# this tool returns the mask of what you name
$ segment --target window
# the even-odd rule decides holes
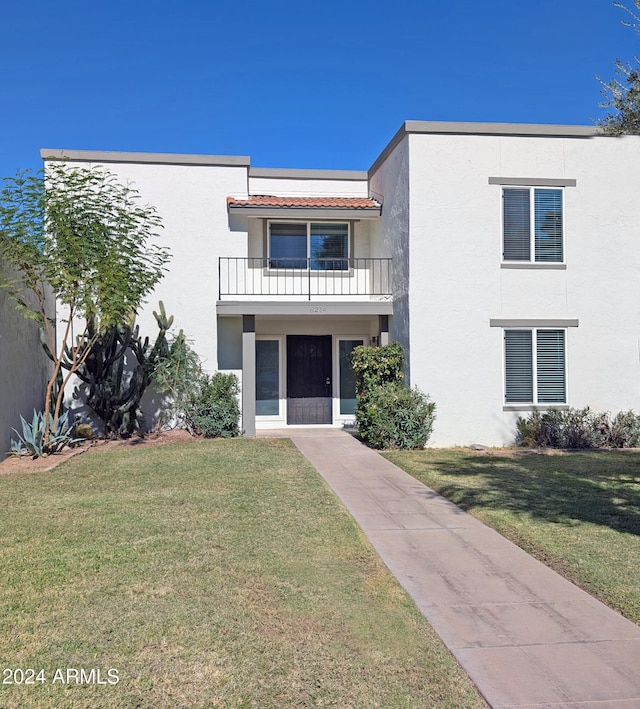
[[[559,263],[564,261],[563,244],[563,189],[527,188],[503,188],[503,261],[523,261]]]
[[[269,267],[276,268],[322,270],[347,270],[349,266],[349,225],[345,223],[315,223],[269,222]]]
[[[346,415],[354,415],[357,401],[356,396],[356,385],[355,374],[352,364],[352,355],[355,347],[363,345],[365,341],[361,338],[357,339],[340,339],[338,343],[339,367],[339,413],[341,416]]]
[[[278,416],[280,412],[280,340],[256,339],[255,345],[256,351],[256,416]]]
[[[504,331],[505,351],[505,403],[561,404],[566,403],[565,329],[520,329]]]

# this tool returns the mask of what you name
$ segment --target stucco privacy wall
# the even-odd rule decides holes
[[[640,138],[412,134],[408,136],[410,157],[410,272],[409,307],[412,325],[410,337],[412,382],[430,392],[439,407],[433,445],[467,444],[474,441],[493,445],[513,442],[516,417],[525,413],[504,408],[503,328],[490,326],[490,319],[577,319],[580,326],[567,329],[568,405],[613,411],[640,408],[640,252],[638,248],[640,232]],[[565,268],[506,268],[502,266],[502,186],[489,183],[489,178],[567,178],[577,183],[564,189]]]
[[[45,354],[40,341],[40,328],[35,321],[26,319],[15,307],[14,303],[8,296],[5,290],[0,289],[0,460],[4,458],[10,447],[10,439],[16,437],[11,428],[21,431],[20,414],[30,422],[34,409],[43,410],[45,394],[51,363]]]
[[[212,372],[218,368],[217,345],[216,303],[218,296],[218,257],[246,256],[247,241],[246,220],[229,220],[226,208],[227,195],[246,191],[248,159],[242,164],[233,164],[237,159],[224,157],[217,159],[220,164],[173,164],[165,162],[159,156],[157,162],[138,162],[135,155],[114,154],[114,160],[103,165],[123,183],[131,182],[140,193],[143,201],[156,207],[163,221],[163,228],[156,243],[168,247],[172,255],[164,277],[150,295],[138,318],[142,334],[155,338],[158,329],[152,312],[158,308],[158,301],[162,300],[168,313],[175,316],[174,328],[183,330],[204,362],[205,369]],[[71,160],[70,165],[97,164]],[[208,160],[215,163],[217,157],[209,155]]]

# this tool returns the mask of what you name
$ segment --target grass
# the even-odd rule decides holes
[[[634,622],[640,623],[640,455],[636,452],[575,452],[540,455],[477,453],[464,449],[387,452],[387,458],[427,485],[475,516]]]
[[[474,687],[404,592],[386,570],[344,508],[288,440],[211,440],[79,455],[51,472],[0,477],[0,623],[0,668],[42,669],[44,682],[21,686],[0,684],[0,707],[138,707],[230,707],[453,708],[485,706]],[[99,669],[104,683],[109,669],[118,669],[118,684],[52,683],[57,670]]]

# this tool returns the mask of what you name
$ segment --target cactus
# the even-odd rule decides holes
[[[167,316],[164,305],[160,300],[159,311],[153,313],[160,330],[152,347],[148,337],[141,339],[139,327],[132,322],[111,327],[99,334],[95,345],[77,372],[86,396],[86,403],[103,423],[105,438],[126,438],[143,433],[143,418],[140,409],[140,402],[145,391],[152,379],[154,370],[159,359],[167,354],[169,346],[166,335],[174,320],[173,316]],[[96,334],[95,323],[88,321],[89,341]],[[66,351],[63,366],[69,370],[72,352]],[[83,352],[76,352],[76,356],[81,356]]]

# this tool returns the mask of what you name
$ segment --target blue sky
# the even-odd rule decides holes
[[[463,2],[454,0],[325,0],[321,2],[278,0],[223,2],[212,0],[56,0],[4,1],[1,16],[2,75],[0,149],[0,175],[13,175],[18,168],[40,168],[39,148],[49,148],[250,155],[253,166],[349,169],[367,169],[405,119],[539,123],[590,124],[599,116],[600,87],[594,75],[611,79],[616,58],[627,60],[640,52],[640,37],[620,23],[626,15],[608,0],[560,0]]]

